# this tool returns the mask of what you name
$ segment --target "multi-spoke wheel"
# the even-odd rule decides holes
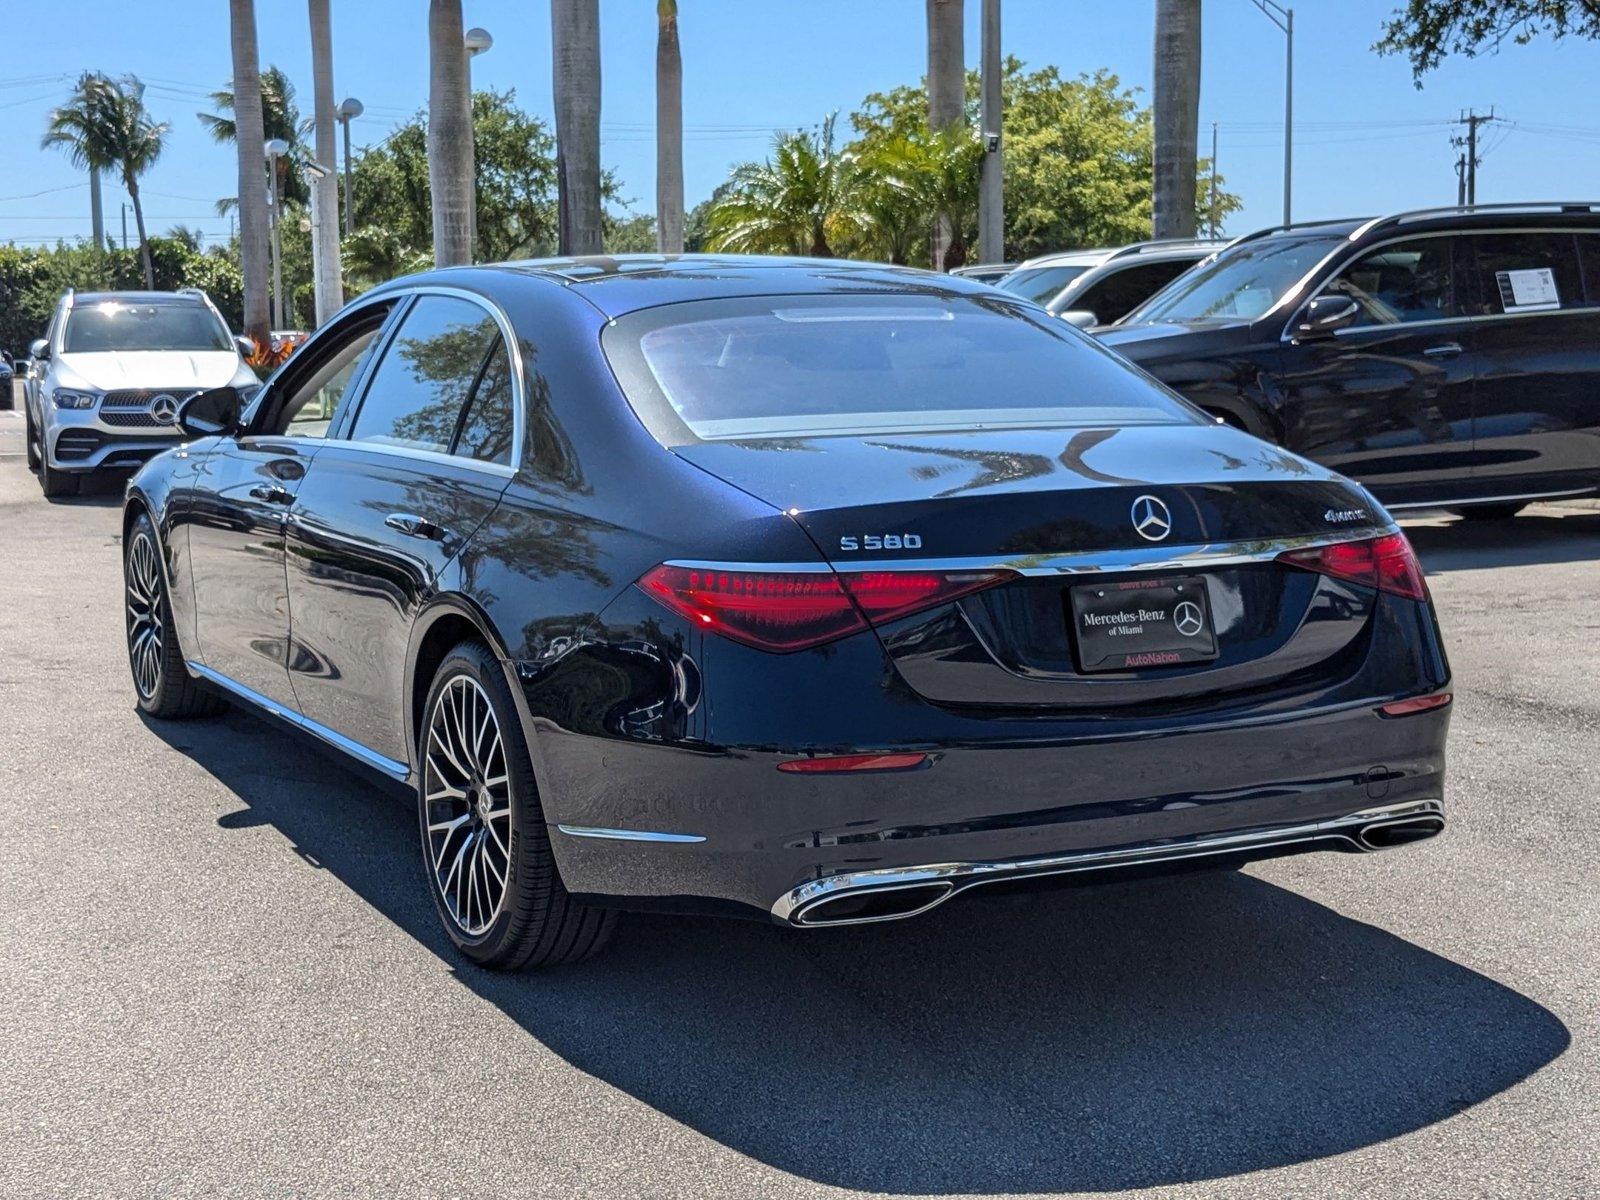
[[[436,698],[429,723],[424,758],[424,781],[429,856],[434,878],[451,919],[469,936],[479,936],[488,929],[504,905],[511,862],[511,812],[504,740],[485,691],[467,674],[451,677]]]
[[[165,578],[154,528],[147,515],[139,514],[128,530],[124,554],[125,608],[128,654],[139,707],[151,716],[167,718],[213,715],[224,710],[225,703],[190,676],[183,659],[165,590]]]
[[[612,912],[578,904],[565,890],[557,873],[520,723],[501,666],[482,644],[466,641],[448,653],[437,670],[422,713],[417,742],[419,769],[417,776],[421,837],[432,895],[451,940],[474,962],[497,969],[578,961],[603,945],[615,920]]]
[[[128,647],[134,681],[141,699],[147,700],[154,696],[161,682],[164,643],[160,569],[156,549],[149,534],[141,529],[134,534],[128,550],[125,585]]]

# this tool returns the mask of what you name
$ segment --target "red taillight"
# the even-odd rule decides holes
[[[1402,532],[1376,538],[1336,543],[1316,548],[1285,552],[1278,561],[1415,600],[1426,600],[1427,592],[1422,570],[1411,546]]]
[[[778,763],[778,770],[791,773],[822,774],[852,772],[897,771],[913,769],[927,764],[928,756],[924,753],[880,753],[790,760]]]
[[[656,600],[697,626],[766,651],[787,652],[815,646],[951,600],[1011,577],[1007,571],[965,572],[886,571],[853,573],[760,571],[664,565],[651,569],[637,584]]]
[[[1383,715],[1393,717],[1405,716],[1419,712],[1428,711],[1448,705],[1452,702],[1452,693],[1444,692],[1410,698],[1382,705],[1380,710]]]

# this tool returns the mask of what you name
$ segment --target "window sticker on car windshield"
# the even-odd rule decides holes
[[[1549,268],[1498,270],[1496,275],[1504,313],[1511,313],[1556,309],[1561,306],[1553,270]]]

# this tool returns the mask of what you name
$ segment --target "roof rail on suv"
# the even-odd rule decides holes
[[[1107,257],[1106,262],[1126,257],[1181,247],[1202,247],[1211,246],[1220,247],[1226,244],[1226,240],[1195,237],[1172,237],[1174,238],[1153,239],[1131,244],[1114,251]]]
[[[1537,201],[1441,206],[1407,211],[1371,219],[1350,234],[1352,241],[1375,230],[1390,226],[1399,226],[1410,222],[1444,216],[1486,213],[1523,214],[1600,213],[1600,202],[1586,201]]]

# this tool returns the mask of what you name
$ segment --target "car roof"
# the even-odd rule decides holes
[[[555,282],[586,300],[608,317],[674,302],[739,296],[878,292],[959,295],[995,299],[992,286],[961,277],[912,268],[842,259],[717,254],[656,255],[642,254],[521,260],[481,266],[445,268],[399,279],[374,289],[374,294],[393,288],[433,285],[475,286],[488,291],[511,276]]]
[[[73,292],[70,297],[72,306],[111,302],[197,304],[206,305],[206,299],[196,291],[173,292],[169,291],[129,290],[124,291],[90,292]]]
[[[1382,235],[1386,238],[1398,233],[1413,233],[1500,228],[1510,224],[1523,228],[1560,227],[1576,224],[1600,226],[1600,202],[1580,201],[1535,201],[1498,204],[1453,206],[1397,212],[1387,215],[1319,220],[1267,227],[1236,240],[1242,242],[1271,237],[1286,238],[1313,236],[1344,237],[1354,241]]]

